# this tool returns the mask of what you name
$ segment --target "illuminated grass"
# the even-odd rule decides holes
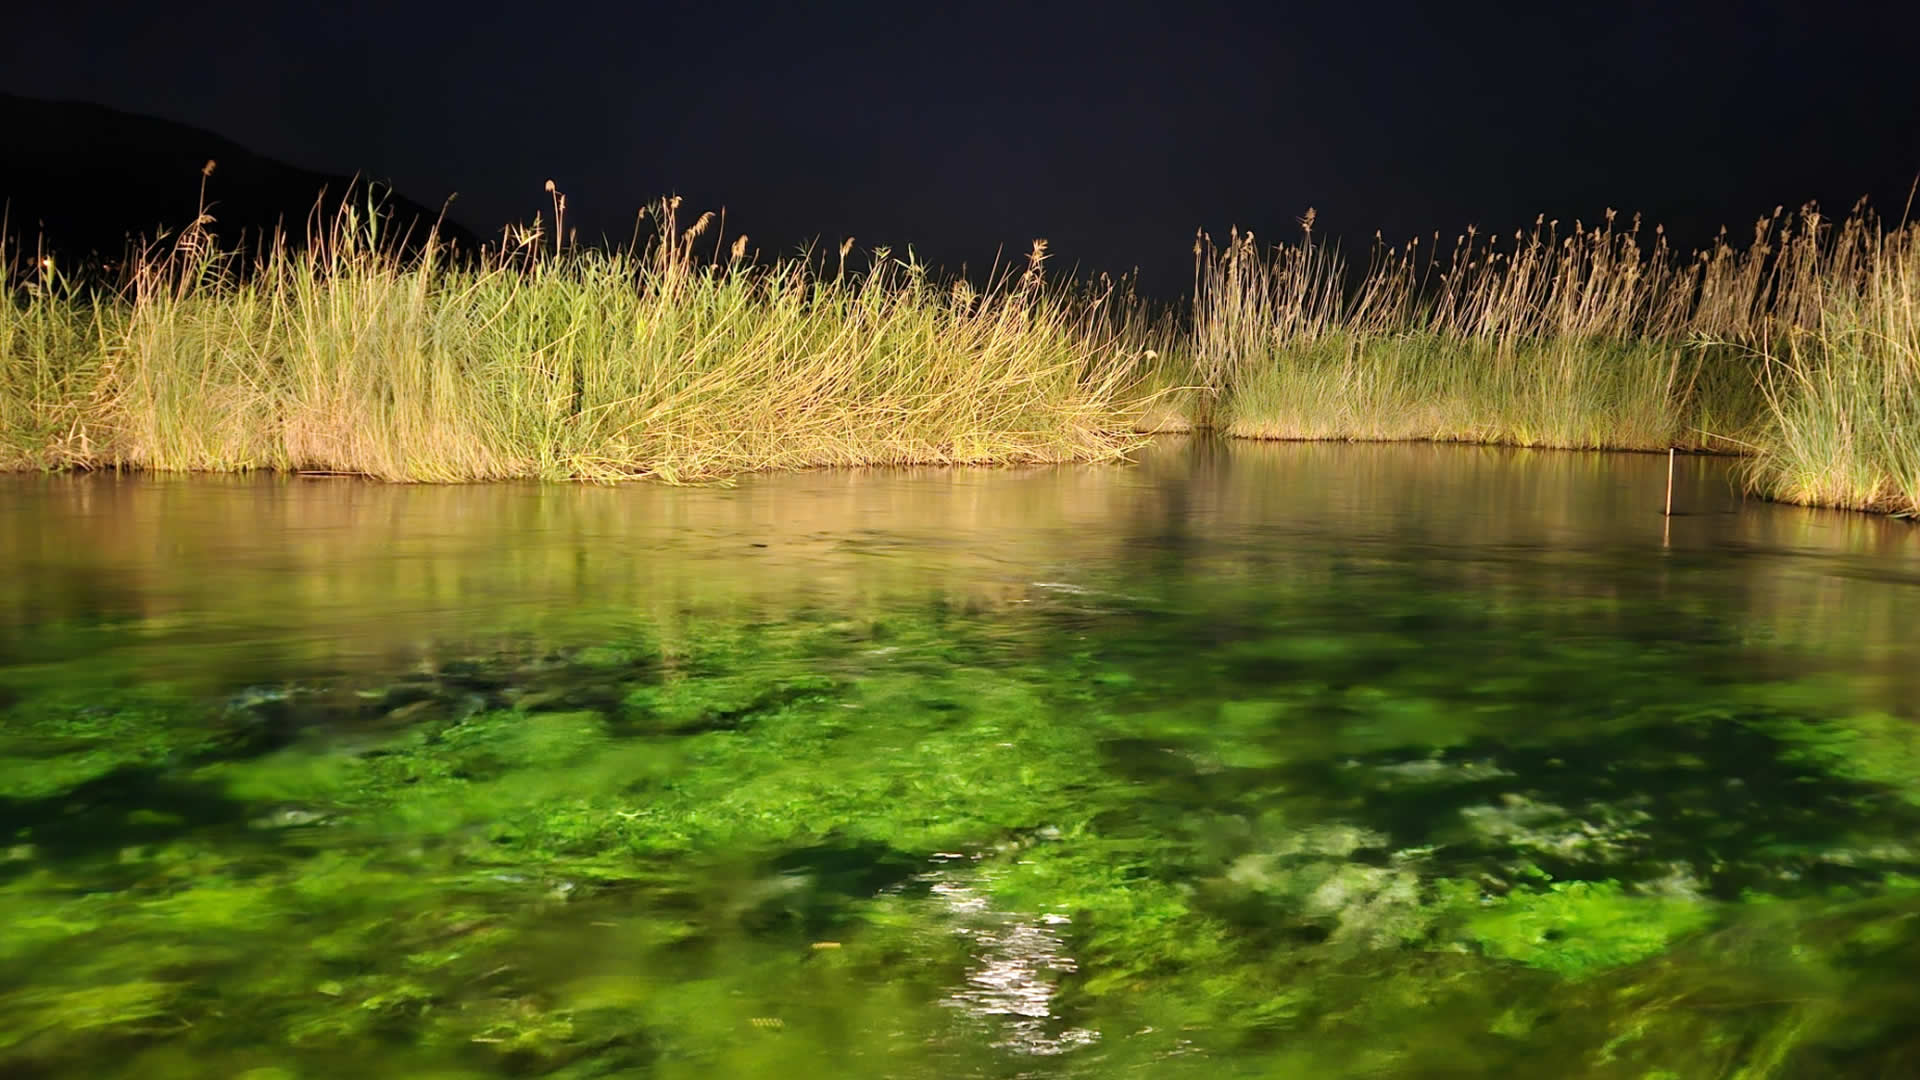
[[[536,227],[507,234],[498,249],[461,263],[435,243],[410,257],[349,210],[305,253],[276,242],[250,263],[214,248],[202,222],[130,270],[121,293],[76,286],[49,263],[0,250],[15,284],[0,314],[0,469],[126,467],[185,471],[302,470],[421,482],[516,478],[701,481],[757,470],[863,465],[1040,463],[1118,458],[1143,433],[1208,428],[1251,439],[1436,440],[1567,448],[1704,449],[1748,454],[1748,488],[1776,500],[1900,513],[1920,512],[1920,335],[1915,318],[1917,225],[1886,232],[1862,209],[1837,226],[1813,211],[1762,218],[1745,249],[1722,240],[1689,260],[1675,256],[1658,230],[1643,249],[1639,228],[1542,221],[1507,240],[1466,231],[1441,258],[1438,240],[1379,251],[1353,290],[1340,259],[1314,240],[1311,211],[1300,243],[1263,250],[1237,230],[1223,249],[1199,238],[1191,324],[1177,328],[1107,280],[1076,290],[1044,281],[1045,244],[982,293],[880,249],[862,274],[829,259],[754,264],[742,238],[695,257],[712,216],[680,230],[671,199],[653,213],[660,233],[645,251],[577,251]],[[554,192],[556,235],[566,205]]]
[[[1653,344],[1627,342],[1586,345],[1549,341],[1504,347],[1493,342],[1455,341],[1433,334],[1373,336],[1339,334],[1304,345],[1279,362],[1243,378],[1224,410],[1225,431],[1234,436],[1270,439],[1427,440],[1588,449],[1615,448],[1641,449],[1699,442],[1669,405],[1671,379],[1682,372],[1680,351]]]
[[[405,259],[350,213],[305,253],[277,242],[249,267],[207,245],[204,232],[190,230],[167,257],[138,264],[126,294],[92,312],[60,292],[57,275],[32,274],[22,297],[0,314],[6,465],[344,472],[405,482],[512,478],[705,480],[760,469],[920,463],[1025,463],[1114,458],[1128,446],[1141,404],[1126,393],[1140,359],[1106,293],[1057,289],[1042,281],[1043,241],[1024,270],[983,293],[935,284],[925,267],[878,250],[866,274],[792,261],[757,267],[744,258],[744,238],[714,266],[697,262],[692,245],[713,219],[677,231],[671,201],[660,208],[661,235],[645,253],[547,252],[539,230],[522,232],[475,265],[451,264],[439,246]]]
[[[0,304],[0,470],[58,467],[82,462],[90,455],[88,403],[98,384],[100,369],[118,324],[117,312],[92,305],[82,293],[52,273],[52,263],[35,258],[37,264],[10,303]],[[0,241],[0,267],[5,267],[9,255],[4,241]]]
[[[1750,453],[1747,486],[1768,497],[1803,503],[1908,513],[1920,505],[1920,342],[1913,297],[1920,289],[1915,226],[1885,232],[1863,207],[1837,226],[1810,207],[1795,218],[1776,213],[1757,222],[1752,245],[1740,250],[1724,239],[1688,260],[1675,257],[1659,231],[1643,250],[1638,222],[1619,230],[1612,212],[1598,227],[1542,221],[1506,241],[1466,231],[1443,260],[1421,242],[1378,252],[1356,289],[1346,289],[1344,264],[1313,237],[1310,211],[1301,242],[1263,250],[1237,229],[1221,249],[1203,235],[1195,245],[1194,365],[1213,392],[1215,425],[1232,436],[1272,439],[1436,440],[1569,448],[1663,449],[1670,446]]]
[[[1915,249],[1920,231],[1909,229],[1889,236],[1861,238],[1868,245],[1857,286],[1825,290],[1818,326],[1766,349],[1766,412],[1745,471],[1748,484],[1762,494],[1786,501],[1913,515],[1920,512],[1920,258]]]

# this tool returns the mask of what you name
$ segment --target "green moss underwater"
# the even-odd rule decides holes
[[[1475,595],[1376,572],[1278,590],[1184,580],[1042,591],[1018,606],[925,602],[850,619],[828,609],[707,617],[548,648],[517,639],[398,671],[234,685],[219,696],[48,665],[7,674],[0,756],[0,1073],[13,1077],[675,1077],[753,1076],[1744,1077],[1907,1076],[1920,1072],[1919,742],[1910,726],[1805,665],[1755,663],[1755,647],[1719,618],[1669,609],[1642,621],[1608,598]]]

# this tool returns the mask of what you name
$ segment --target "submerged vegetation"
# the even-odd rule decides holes
[[[1145,433],[1205,427],[1247,438],[1456,441],[1564,448],[1691,449],[1744,454],[1750,489],[1786,501],[1912,514],[1920,505],[1920,223],[1887,228],[1861,206],[1839,225],[1813,209],[1761,218],[1744,248],[1727,240],[1683,258],[1657,228],[1643,247],[1640,223],[1540,221],[1508,238],[1466,230],[1443,256],[1439,235],[1379,249],[1355,280],[1305,216],[1301,242],[1263,249],[1237,229],[1223,247],[1199,237],[1191,318],[1156,317],[1122,285],[1049,282],[1039,240],[1025,266],[978,289],[878,248],[865,271],[849,271],[850,240],[829,256],[759,263],[717,233],[695,254],[713,215],[680,229],[671,199],[652,212],[660,232],[645,250],[595,253],[564,242],[564,198],[555,193],[553,229],[508,230],[499,246],[463,260],[437,242],[403,249],[351,208],[301,252],[277,238],[251,259],[215,248],[203,219],[171,243],[132,260],[117,291],[13,254],[12,303],[0,307],[0,467],[311,471],[430,481],[520,477],[697,481],[754,470],[868,464],[1048,462],[1113,459]]]
[[[1786,1078],[1907,1075],[1920,1053],[1909,1019],[1920,1002],[1920,782],[1906,706],[1911,685],[1821,675],[1860,656],[1859,620],[1817,620],[1805,642],[1782,642],[1789,621],[1737,603],[1741,586],[1805,599],[1805,581],[1774,581],[1760,561],[1435,558],[1437,510],[1358,543],[1343,527],[1275,547],[1259,529],[1314,516],[1273,513],[1279,448],[1255,446],[1198,508],[1204,541],[1150,544],[1187,512],[1087,531],[1083,507],[996,551],[993,573],[1067,561],[1060,577],[997,601],[967,591],[980,575],[858,552],[711,575],[699,550],[653,554],[684,592],[623,580],[635,559],[608,560],[564,613],[530,599],[626,531],[604,520],[488,513],[500,489],[376,489],[366,529],[325,527],[348,487],[289,484],[287,502],[319,516],[262,528],[255,563],[227,544],[186,561],[224,569],[184,582],[158,573],[101,619],[82,618],[98,598],[10,582],[16,654],[0,685],[0,1073],[28,1077],[657,1077],[817,1075],[1107,1077],[1544,1075]],[[100,558],[125,583],[182,544],[213,544],[195,497],[242,516],[259,506],[206,485],[59,479],[58,491],[134,487],[148,530],[108,529],[128,550]],[[741,515],[735,492],[565,492],[543,499],[683,522],[712,546]],[[458,645],[319,654],[299,675],[255,650],[216,673],[229,634],[294,649],[344,646],[371,613]],[[485,578],[503,592],[462,591],[460,617],[421,615],[445,582]],[[937,559],[976,528],[935,529],[910,552]],[[1837,602],[1887,594],[1885,585],[1839,577]],[[402,507],[450,525],[429,547]],[[66,527],[98,529],[105,490]],[[819,531],[809,520],[770,537],[786,548]],[[162,640],[197,663],[157,663]],[[1033,498],[1012,476],[996,492]]]

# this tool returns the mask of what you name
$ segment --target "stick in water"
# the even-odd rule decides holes
[[[1673,483],[1674,476],[1675,448],[1670,446],[1669,453],[1669,467],[1667,481],[1665,512],[1665,516],[1671,517],[1672,513]]]

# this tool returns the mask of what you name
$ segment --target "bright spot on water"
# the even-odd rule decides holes
[[[1091,1044],[1100,1037],[1097,1032],[1081,1028],[1052,1029],[1051,1003],[1057,988],[1052,979],[1077,970],[1077,964],[1067,951],[1065,942],[1053,928],[1070,923],[1068,916],[1052,913],[1035,916],[993,911],[973,881],[952,873],[944,866],[927,874],[932,892],[961,923],[953,931],[971,940],[974,960],[964,986],[940,1002],[994,1027],[1000,1036],[992,1045],[996,1048],[1031,1055],[1053,1055]]]

